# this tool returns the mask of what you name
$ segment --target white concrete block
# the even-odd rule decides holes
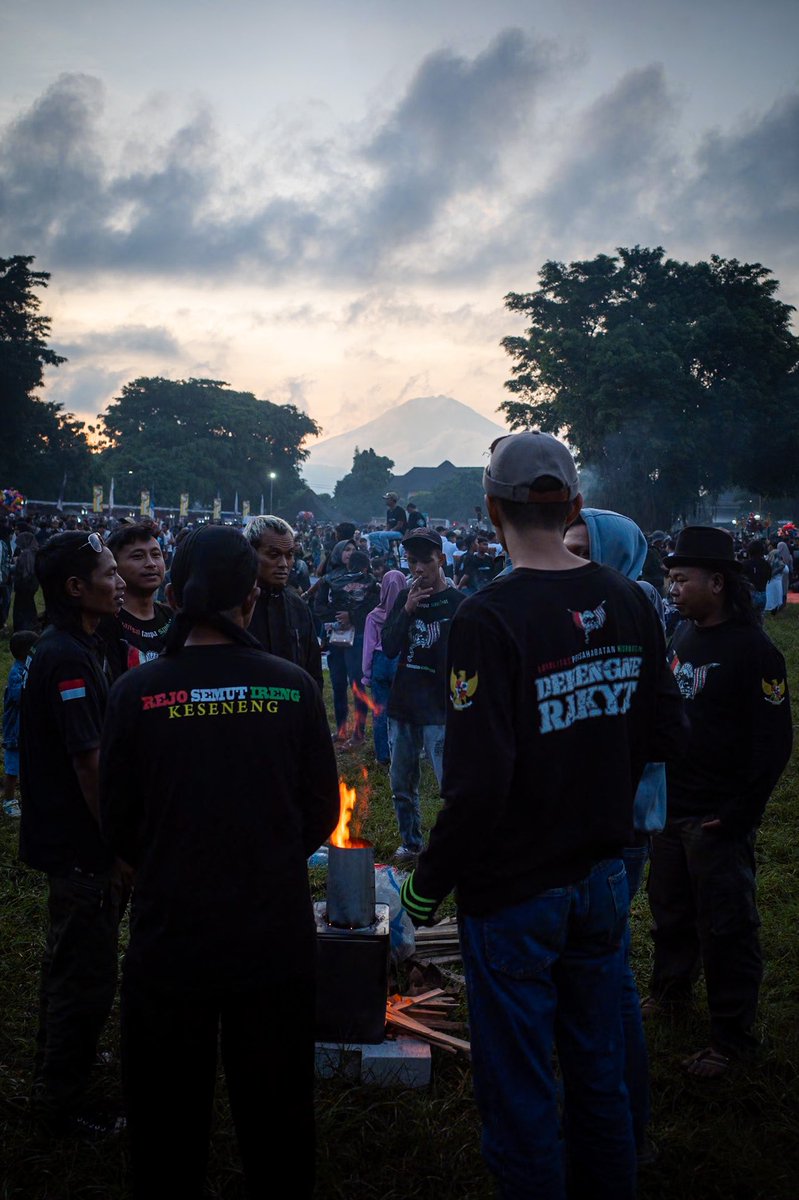
[[[424,1040],[403,1036],[393,1040],[385,1040],[378,1044],[356,1044],[316,1043],[316,1075],[321,1078],[340,1076],[350,1080],[380,1087],[396,1086],[408,1088],[427,1087],[431,1077],[431,1045]]]

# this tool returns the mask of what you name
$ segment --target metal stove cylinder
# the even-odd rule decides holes
[[[327,919],[333,927],[345,929],[359,929],[371,925],[375,919],[374,849],[371,843],[360,840],[356,846],[341,848],[330,845],[328,859]]]

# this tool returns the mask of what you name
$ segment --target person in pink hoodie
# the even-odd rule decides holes
[[[396,669],[397,658],[390,659],[383,653],[381,641],[383,626],[399,594],[407,585],[407,580],[402,571],[389,569],[382,578],[379,604],[367,615],[364,631],[362,666],[363,674],[362,681],[364,686],[371,688],[372,697],[378,708],[373,714],[373,733],[375,753],[379,763],[385,765],[389,764],[389,752],[387,706],[389,693]]]

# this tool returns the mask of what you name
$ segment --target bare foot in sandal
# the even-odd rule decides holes
[[[731,1058],[711,1046],[699,1051],[681,1063],[681,1070],[689,1077],[706,1080],[716,1080],[725,1076],[731,1068]]]

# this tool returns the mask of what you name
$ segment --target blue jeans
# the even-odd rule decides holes
[[[367,536],[371,550],[376,543],[383,553],[388,553],[402,541],[402,534],[392,531],[385,530],[369,532]]]
[[[334,710],[337,729],[341,730],[346,727],[349,709],[348,694],[348,684],[356,683],[361,687],[362,669],[363,632],[355,635],[354,645],[348,647],[338,646],[330,646],[328,650],[328,668],[333,694]],[[354,701],[356,724],[356,729],[362,732],[365,726],[368,709],[366,704],[355,696]]]
[[[587,877],[574,885],[551,889],[487,917],[458,916],[469,1006],[474,1088],[483,1123],[483,1154],[497,1180],[502,1200],[565,1200],[567,1195],[595,1200],[632,1200],[635,1194],[636,1160],[628,1097],[624,1081],[624,1042],[621,1013],[625,928],[629,904],[628,887],[621,858],[599,862]],[[557,1049],[563,1079],[564,1139],[562,1152],[556,1083],[552,1067],[553,1043]]]
[[[391,686],[397,669],[398,657],[388,658],[382,650],[374,650],[371,668],[371,684],[372,698],[379,707],[379,711],[373,712],[373,734],[375,753],[378,762],[388,763],[390,758],[389,747],[387,706]]]
[[[629,920],[624,932],[624,963],[622,989],[622,1017],[625,1046],[625,1081],[629,1095],[635,1142],[639,1149],[643,1146],[651,1114],[648,1051],[641,1013],[640,999],[630,960],[631,936]],[[649,856],[649,840],[641,846],[625,847],[623,854],[631,902],[639,889],[645,865]]]
[[[423,847],[419,794],[420,774],[420,760],[422,749],[426,750],[440,787],[441,782],[445,725],[441,724],[416,725],[389,717],[388,727],[391,756],[390,779],[402,846],[419,853]]]

